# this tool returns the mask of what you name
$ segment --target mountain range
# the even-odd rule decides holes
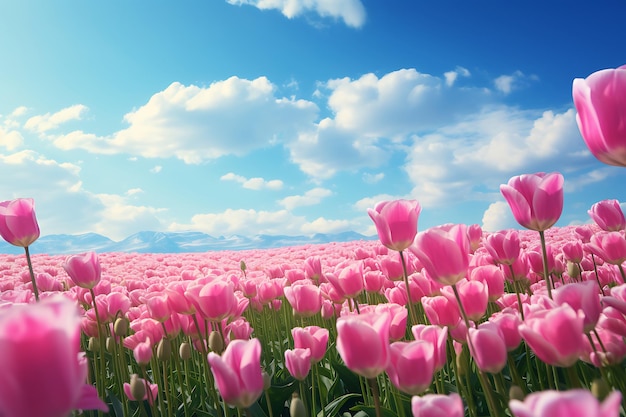
[[[215,237],[199,232],[165,232],[143,231],[116,242],[105,236],[94,233],[75,235],[62,234],[42,236],[28,248],[31,254],[47,254],[51,255],[72,254],[90,251],[94,251],[99,253],[110,252],[143,253],[182,253],[233,250],[266,249],[291,246],[376,239],[376,236],[365,236],[355,232],[347,232],[336,234],[317,234],[310,236],[265,235],[245,236],[236,235]],[[0,254],[23,254],[25,249],[0,241]]]

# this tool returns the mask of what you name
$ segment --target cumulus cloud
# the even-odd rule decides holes
[[[93,231],[109,237],[115,240],[122,239],[140,231],[153,230],[162,230],[165,226],[163,222],[159,217],[159,214],[166,212],[166,208],[157,208],[146,206],[129,204],[127,197],[113,194],[98,194],[94,196],[100,203],[103,207],[97,220],[93,226]]]
[[[463,67],[457,66],[454,71],[449,71],[444,73],[445,82],[448,87],[452,87],[459,76],[465,77],[469,77],[471,75],[469,70]]]
[[[513,228],[519,228],[519,224],[515,220],[508,204],[504,201],[498,201],[489,205],[482,218],[482,229],[487,232],[493,232]]]
[[[300,16],[307,13],[314,13],[324,18],[342,19],[346,25],[352,27],[357,28],[361,27],[365,23],[366,15],[365,9],[360,0],[226,0],[229,4],[236,5],[251,5],[263,10],[270,10],[268,9],[280,10],[283,15],[290,19]]]
[[[509,75],[502,75],[494,79],[494,85],[497,90],[504,94],[509,94],[513,91],[521,88],[527,86],[530,81],[536,81],[537,77],[533,75],[528,76],[518,70],[513,73]]]
[[[23,144],[24,139],[22,135],[19,131],[5,129],[0,125],[0,145],[9,151],[14,150]]]
[[[298,129],[313,124],[317,116],[318,107],[310,101],[276,97],[274,85],[265,77],[250,80],[233,77],[226,80],[213,83],[209,87],[185,86],[177,82],[173,83],[163,91],[153,95],[147,103],[123,117],[130,127],[103,137],[77,130],[55,138],[54,142],[60,149],[84,149],[90,152],[104,154],[127,153],[148,158],[167,158],[173,156],[189,164],[193,164],[227,155],[245,155],[253,150],[269,146],[287,138],[295,137]]]
[[[279,190],[283,188],[283,181],[279,180],[266,180],[260,177],[249,178],[230,172],[220,177],[220,180],[227,181],[234,181],[240,183],[244,189],[259,190],[266,189],[273,190]]]
[[[63,109],[54,113],[47,113],[43,115],[37,115],[28,119],[24,125],[25,129],[42,134],[57,128],[63,124],[73,120],[81,120],[83,116],[88,110],[86,106],[78,104]]]
[[[302,195],[296,195],[285,197],[277,202],[287,210],[292,210],[295,208],[305,206],[310,206],[319,204],[323,199],[332,195],[332,191],[324,188],[319,187],[309,190]]]

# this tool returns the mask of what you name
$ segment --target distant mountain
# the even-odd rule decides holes
[[[132,235],[123,240],[117,242],[99,234],[91,233],[76,235],[69,235],[65,234],[42,236],[30,247],[31,254],[71,254],[92,251],[100,253],[109,252],[144,253],[176,253],[230,250],[264,249],[303,245],[376,239],[376,237],[368,237],[355,232],[347,232],[336,234],[317,234],[309,236],[264,235],[244,236],[236,235],[215,237],[199,232],[164,232],[144,231]],[[13,246],[1,240],[0,245],[0,254],[24,254],[23,248]]]

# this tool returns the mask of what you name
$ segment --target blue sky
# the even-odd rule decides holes
[[[0,5],[0,194],[3,200],[32,196],[43,235],[96,232],[117,240],[139,231],[201,231],[215,236],[269,234],[303,235],[356,231],[370,236],[376,232],[365,210],[383,199],[416,198],[423,205],[419,229],[445,223],[477,223],[490,231],[516,226],[498,187],[522,173],[561,171],[566,179],[565,209],[558,226],[588,222],[587,210],[596,201],[614,197],[624,202],[625,170],[601,164],[589,154],[577,129],[571,95],[572,79],[626,63],[623,28],[626,5],[622,0],[600,1],[593,6],[579,2],[416,1],[412,0],[161,0],[59,1],[28,0]]]

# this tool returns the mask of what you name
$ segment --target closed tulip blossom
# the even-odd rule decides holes
[[[40,231],[34,209],[34,200],[29,198],[19,198],[15,200],[0,202],[0,234],[4,240],[13,245],[26,248],[38,239],[40,235]]]
[[[302,381],[307,377],[311,369],[311,350],[308,348],[297,348],[293,349],[287,349],[284,354],[285,358],[285,365],[290,374],[297,380]]]
[[[415,200],[395,200],[393,201],[384,201],[377,204],[374,209],[368,209],[368,214],[373,221],[376,227],[380,241],[387,248],[397,251],[402,251],[408,248],[412,244],[417,232],[418,218],[421,211],[421,205]]]
[[[66,417],[75,409],[93,409],[108,411],[106,404],[97,397],[96,387],[86,384],[88,369],[87,359],[80,350],[80,318],[75,304],[62,296],[54,296],[34,305],[15,305],[0,310],[0,375],[0,415],[8,417]]]
[[[507,363],[507,348],[503,334],[495,323],[486,322],[481,324],[476,328],[472,328],[468,329],[468,337],[471,343],[469,343],[470,353],[474,359],[477,367],[482,371],[495,374],[500,372]]]
[[[589,390],[579,389],[564,391],[559,391],[549,390],[532,393],[525,397],[524,401],[512,400],[509,403],[509,407],[514,417],[617,417],[620,415],[621,395],[620,391],[613,391],[601,403]]]
[[[604,69],[589,75],[586,79],[576,78],[573,82],[572,91],[574,104],[577,111],[577,121],[579,129],[588,148],[597,159],[605,164],[626,167],[626,94],[626,65],[613,69]]]
[[[87,252],[79,255],[72,255],[66,258],[63,267],[71,279],[77,286],[88,289],[92,289],[100,282],[101,276],[101,267],[98,256],[95,252]]]
[[[320,290],[316,285],[308,284],[297,284],[290,286],[284,288],[284,293],[287,300],[292,307],[295,313],[303,317],[310,317],[320,312],[322,304],[322,298]]]
[[[600,232],[593,235],[590,242],[584,246],[587,250],[603,259],[607,263],[615,265],[620,265],[626,262],[626,240],[620,232]]]
[[[508,230],[506,231],[501,231],[489,234],[485,240],[484,246],[497,264],[502,264],[509,265],[513,264],[520,255],[520,240],[518,231],[514,230]]]
[[[454,285],[468,274],[470,246],[465,224],[457,224],[448,229],[435,227],[419,233],[415,239],[415,243],[410,249],[416,256],[423,265],[429,277],[440,284],[447,285]]]
[[[447,362],[447,355],[446,344],[448,333],[448,327],[442,327],[435,325],[425,325],[420,324],[412,326],[411,331],[415,339],[425,341],[432,345],[434,349],[433,355],[434,369],[436,371],[442,370]]]
[[[385,312],[381,314],[371,313],[356,315],[343,316],[338,319],[336,324],[337,330],[337,349],[346,366],[353,372],[366,378],[371,379],[384,372],[389,363],[389,330],[391,322],[391,315]]]
[[[147,400],[149,404],[153,404],[158,394],[158,385],[146,382],[143,378],[139,378],[137,374],[132,374],[131,377],[130,383],[123,383],[123,389],[125,394],[130,401],[140,401]]]
[[[600,317],[602,311],[601,300],[597,284],[591,281],[587,281],[579,283],[571,283],[560,287],[555,290],[553,294],[554,300],[557,304],[569,304],[574,310],[578,310],[584,312],[584,332],[589,333],[594,329]]]
[[[620,205],[618,200],[613,199],[611,200],[603,200],[592,205],[591,209],[588,212],[589,215],[600,228],[605,231],[618,231],[626,229],[626,219]]]
[[[264,385],[260,363],[261,345],[258,339],[245,340],[234,340],[230,342],[221,356],[213,352],[208,353],[208,360],[219,392],[224,401],[231,406],[246,409],[256,402],[262,393]]]
[[[328,329],[323,328],[316,326],[309,326],[304,328],[300,327],[292,328],[291,332],[294,340],[294,348],[308,348],[311,352],[311,361],[314,363],[321,361],[326,353],[328,343],[329,335]]]
[[[511,209],[515,220],[522,226],[528,229],[538,231],[545,231],[554,225],[560,217],[563,209],[563,186],[564,180],[561,173],[547,173],[526,174],[510,178],[507,185],[501,185],[500,189]]]
[[[454,392],[448,395],[436,394],[429,394],[422,396],[413,396],[411,400],[412,417],[463,417],[465,413],[463,402],[460,396]]]
[[[189,286],[184,294],[190,298],[196,308],[205,319],[209,321],[217,322],[231,315],[237,304],[237,300],[234,293],[234,284],[217,278],[201,286]]]
[[[423,393],[432,383],[434,372],[434,349],[433,345],[425,341],[418,340],[409,342],[395,342],[390,345],[390,361],[386,371],[387,375],[394,386],[400,390],[410,395],[415,395]]]

